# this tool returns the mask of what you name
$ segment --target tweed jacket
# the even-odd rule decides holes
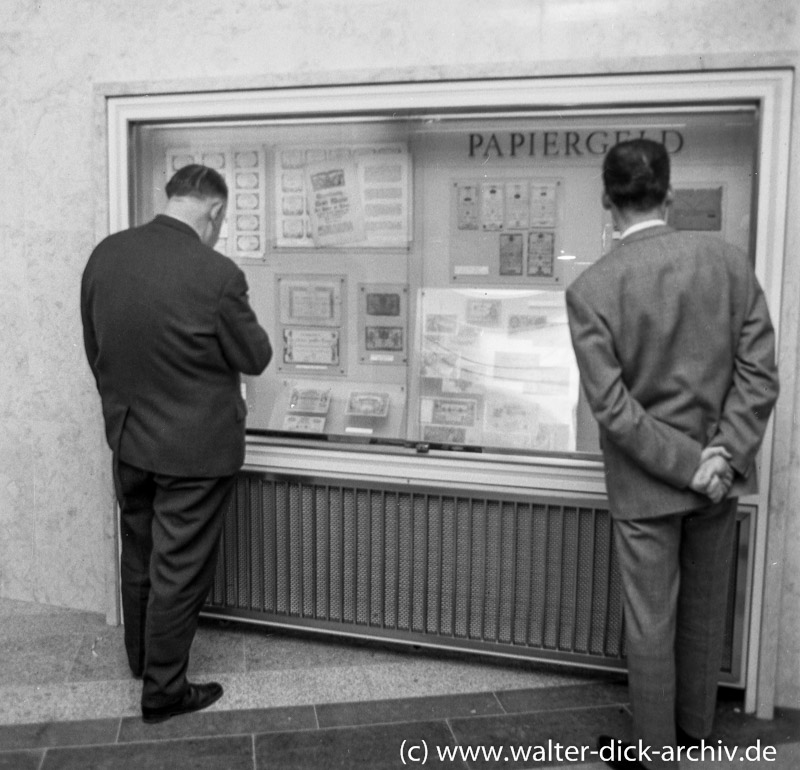
[[[707,498],[688,489],[698,465],[703,447],[721,444],[731,453],[735,479],[731,496],[757,491],[754,462],[778,393],[774,333],[764,296],[746,254],[718,239],[695,233],[677,232],[667,226],[655,226],[631,234],[577,278],[565,292],[570,330],[586,398],[599,425],[611,516],[627,519],[646,518],[698,508],[709,503]]]
[[[150,223],[108,236],[93,251],[82,275],[81,308],[85,351],[101,397],[107,440],[112,450],[125,462],[146,470],[180,477],[211,477],[232,475],[244,461],[246,407],[241,395],[240,373],[260,374],[272,356],[270,341],[248,302],[246,277],[234,262],[202,244],[193,228],[171,217],[160,214]]]

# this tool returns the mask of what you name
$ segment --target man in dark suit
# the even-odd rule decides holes
[[[711,733],[722,652],[727,591],[734,544],[737,496],[756,491],[754,461],[778,393],[773,330],[765,300],[747,255],[715,238],[675,231],[665,224],[666,207],[671,201],[669,157],[663,145],[644,139],[621,143],[610,150],[603,165],[604,203],[621,235],[618,245],[574,281],[565,293],[571,334],[586,397],[599,426],[616,550],[622,578],[629,687],[633,717],[633,740],[653,750],[696,744]],[[669,766],[670,754],[630,752],[607,763],[613,768]],[[601,735],[602,759],[627,745]]]
[[[225,215],[228,191],[224,180],[215,170],[192,164],[179,170],[166,185],[167,210],[147,224],[108,236],[93,250],[82,276],[81,303],[85,350],[101,399],[107,439],[112,451],[115,487],[120,509],[122,598],[126,650],[133,675],[143,677],[141,707],[146,723],[205,708],[223,695],[218,683],[192,684],[185,677],[199,613],[213,580],[223,517],[233,490],[234,476],[244,461],[246,407],[241,394],[240,373],[259,375],[272,359],[271,343],[248,302],[246,277],[234,262],[213,250]]]

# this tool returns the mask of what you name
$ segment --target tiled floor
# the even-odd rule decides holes
[[[466,769],[571,766],[574,770],[606,767],[592,751],[600,731],[626,738],[630,723],[624,679],[617,674],[581,671],[544,665],[472,660],[406,649],[271,632],[265,629],[203,621],[193,648],[190,677],[196,681],[217,680],[225,686],[225,696],[207,711],[176,718],[159,725],[143,725],[138,708],[140,683],[129,676],[119,628],[106,626],[102,616],[0,599],[0,770],[184,770],[241,770],[340,768],[384,769],[420,765]],[[800,766],[800,712],[780,712],[774,721],[764,722],[742,713],[739,692],[726,690],[721,698],[713,745],[719,754],[732,747],[775,748],[775,761],[682,762],[681,767],[765,767],[783,770]],[[511,752],[540,751],[524,759]]]

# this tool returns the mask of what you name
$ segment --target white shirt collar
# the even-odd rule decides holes
[[[626,229],[619,237],[620,240],[636,232],[658,226],[666,225],[666,222],[662,219],[656,218],[637,223]]]

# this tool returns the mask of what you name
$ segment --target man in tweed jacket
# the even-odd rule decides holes
[[[616,551],[622,577],[629,686],[633,716],[633,740],[655,749],[697,742],[711,733],[723,644],[726,601],[734,543],[737,496],[757,490],[754,462],[778,393],[773,330],[765,300],[747,255],[715,238],[674,230],[665,224],[666,209],[671,200],[669,158],[664,146],[642,138],[617,145],[607,155],[603,165],[604,203],[621,235],[616,247],[578,277],[567,290],[566,299],[572,340],[588,402],[599,425]],[[666,764],[658,754],[609,762],[612,767],[659,767]],[[601,744],[608,746],[612,739],[601,735]]]

